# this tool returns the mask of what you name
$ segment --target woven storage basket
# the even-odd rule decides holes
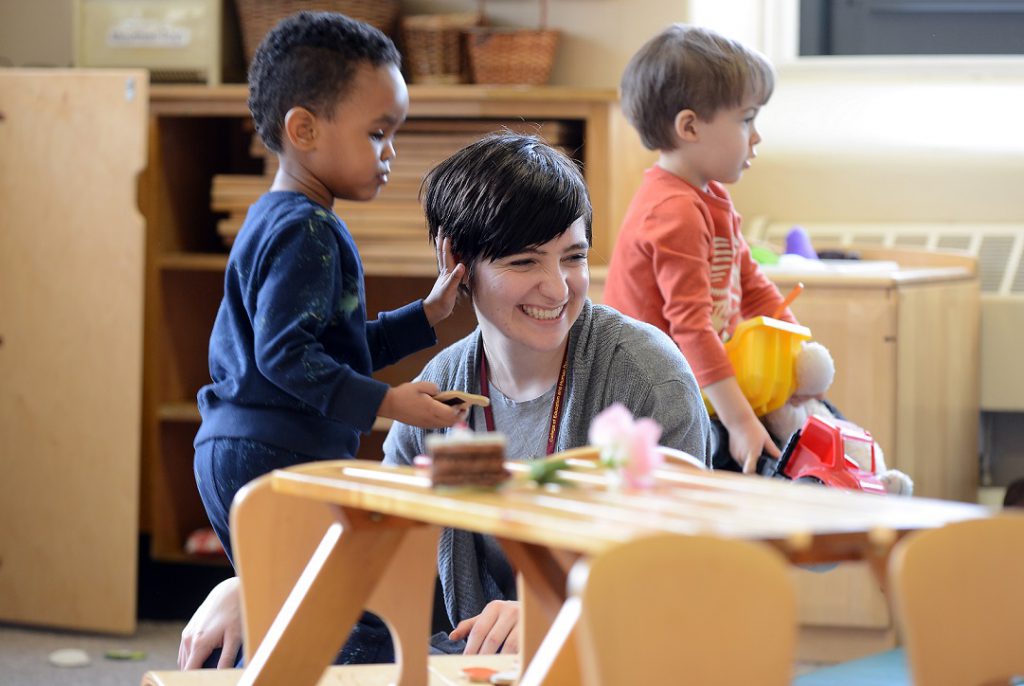
[[[374,26],[389,36],[393,35],[399,8],[399,0],[235,0],[241,28],[243,46],[246,54],[246,63],[251,63],[254,53],[265,35],[281,20],[301,10],[312,11],[329,11],[341,13]]]
[[[547,17],[547,0],[540,0],[540,17],[538,29],[506,29],[486,27],[471,29],[466,37],[470,68],[473,82],[479,84],[508,84],[545,85],[549,80],[559,39],[559,32],[546,29]],[[484,0],[479,0],[480,14],[484,16]]]
[[[479,84],[510,84],[545,85],[549,80],[558,43],[559,33],[553,30],[507,30],[488,28],[470,30],[467,38],[469,58],[473,82]]]
[[[401,20],[404,56],[410,80],[414,83],[427,84],[453,84],[468,81],[468,66],[464,48],[463,31],[481,24],[481,15],[474,13],[455,13],[453,14],[421,15],[406,16]]]

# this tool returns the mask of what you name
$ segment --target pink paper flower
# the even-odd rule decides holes
[[[600,447],[600,461],[604,466],[618,471],[631,488],[649,488],[653,483],[653,470],[662,463],[662,454],[657,450],[662,428],[654,419],[644,418],[635,421],[629,410],[619,403],[615,403],[597,415],[592,422],[588,434],[591,444]]]
[[[634,422],[631,412],[621,403],[616,402],[595,416],[589,428],[588,437],[592,445],[605,446],[622,443],[629,440]]]
[[[655,421],[649,418],[641,418],[634,423],[632,447],[625,465],[624,476],[627,484],[634,488],[649,488],[654,484],[653,475],[654,470],[662,464],[663,455],[657,448],[662,431],[662,427]]]

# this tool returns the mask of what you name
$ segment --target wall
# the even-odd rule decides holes
[[[770,55],[778,70],[777,90],[758,120],[763,140],[753,167],[732,190],[737,205],[748,218],[759,215],[803,221],[959,221],[1024,222],[1024,201],[1016,187],[1024,176],[1024,140],[1017,133],[1019,113],[1024,105],[1024,56],[1005,57],[801,58],[796,57],[796,0],[752,0],[742,3],[691,0],[690,18],[755,46]]]
[[[1024,177],[1024,140],[1017,133],[1017,115],[1024,107],[1024,78],[1011,74],[926,74],[908,67],[888,74],[827,69],[805,70],[781,68],[778,90],[759,119],[764,140],[752,168],[732,191],[737,205],[746,216],[763,215],[800,221],[846,220],[1024,222],[1024,199],[1018,188]]]
[[[0,0],[0,66],[29,66],[62,67],[70,66],[72,59],[72,21],[71,0]]]
[[[1024,195],[1016,190],[1024,176],[1024,136],[1017,135],[1019,112],[1024,111],[1024,58],[795,59],[795,0],[690,0],[684,3],[661,0],[550,0],[548,24],[565,32],[552,82],[565,85],[615,87],[628,58],[649,37],[672,21],[690,21],[716,29],[770,54],[779,71],[775,95],[758,120],[764,139],[752,170],[732,190],[738,206],[746,216],[765,215],[805,220],[1024,221]],[[536,22],[538,3],[531,0],[490,0],[485,11],[494,23],[528,27]],[[405,0],[405,12],[471,11],[477,4],[471,0]],[[641,167],[653,161],[653,155],[643,151],[633,131],[625,130],[622,141]],[[617,195],[630,196],[639,178],[632,171],[622,173]]]
[[[548,4],[549,26],[563,31],[563,38],[552,82],[591,87],[614,87],[629,56],[644,40],[670,21],[681,21],[687,19],[687,0],[550,0]],[[72,59],[72,0],[0,0],[0,66],[69,66]],[[486,14],[494,25],[529,27],[537,26],[540,5],[538,0],[492,0],[485,4]],[[479,4],[474,0],[405,0],[402,4],[402,14],[429,14],[475,11]]]
[[[795,60],[790,45],[796,0],[548,0],[549,25],[564,32],[552,83],[588,87],[616,87],[624,64],[644,40],[672,21],[691,21],[712,27],[769,53],[778,65],[778,88],[759,120],[764,138],[753,168],[733,191],[742,213],[809,220],[843,219],[1024,221],[1024,195],[1016,192],[1017,179],[1024,179],[1024,136],[1018,135],[1017,117],[1024,108],[1024,58],[963,60],[879,60],[839,58]],[[0,0],[0,63],[66,65],[71,61],[71,2],[67,0]],[[491,0],[484,5],[488,16],[495,25],[534,26],[538,22],[539,0]],[[404,14],[472,11],[479,5],[475,0],[403,0]],[[641,150],[635,134],[627,129],[622,142],[642,167],[654,158]],[[638,180],[633,169],[619,171],[623,180],[619,192],[629,197]]]
[[[631,54],[648,38],[669,22],[687,20],[689,2],[684,0],[548,0],[548,26],[562,31],[558,55],[552,76],[552,83],[585,87],[617,87],[621,73]],[[483,5],[489,21],[496,26],[537,27],[539,15],[540,0],[490,0]],[[474,11],[479,4],[473,0],[404,0],[401,7],[406,14]]]

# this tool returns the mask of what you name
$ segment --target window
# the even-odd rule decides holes
[[[799,56],[850,55],[1024,55],[1024,0],[799,0]]]

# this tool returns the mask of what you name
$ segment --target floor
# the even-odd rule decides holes
[[[177,669],[177,650],[184,621],[145,621],[139,622],[137,633],[130,637],[121,637],[63,632],[0,624],[0,686],[139,686],[144,671]],[[75,648],[85,651],[91,661],[86,667],[57,667],[49,663],[48,657],[52,651],[66,648]],[[116,660],[105,657],[107,652],[117,650],[140,651],[144,658],[136,660]]]
[[[177,650],[184,621],[160,621],[144,620],[139,622],[137,633],[130,637],[118,637],[47,630],[0,624],[0,686],[138,686],[145,671],[153,670],[172,670],[177,668]],[[48,660],[49,653],[63,648],[75,648],[85,651],[90,659],[89,666],[64,668],[51,665]],[[117,650],[139,651],[145,656],[137,660],[116,660],[105,657],[107,652]],[[799,675],[813,672],[815,666],[798,664],[795,674]]]
[[[140,542],[139,624],[135,635],[126,637],[58,631],[0,624],[0,686],[122,686],[137,686],[147,670],[172,670],[177,668],[177,654],[181,632],[193,608],[198,607],[208,590],[230,573],[230,568],[155,563],[141,552],[149,549],[144,537]],[[63,648],[75,648],[85,651],[90,661],[87,666],[71,668],[55,667],[47,659],[52,652]],[[116,660],[106,657],[107,652],[117,650],[139,651],[144,656],[137,660]],[[813,673],[817,665],[797,665],[795,676]]]

